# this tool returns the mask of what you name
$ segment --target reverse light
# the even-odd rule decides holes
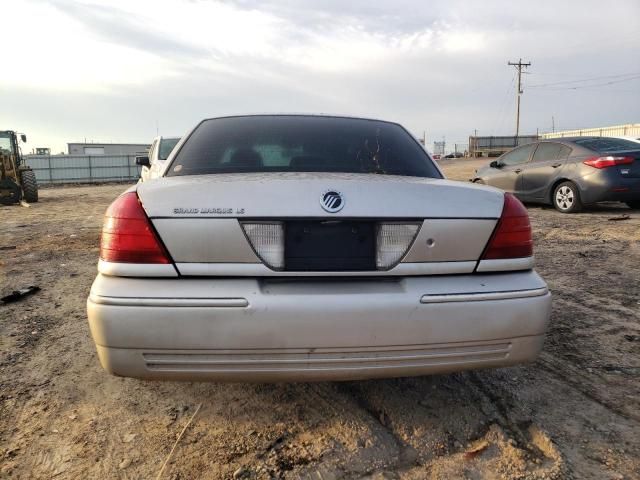
[[[624,156],[602,156],[600,157],[593,157],[583,161],[584,164],[592,167],[600,169],[618,165],[632,164],[634,161],[634,157]]]
[[[533,256],[533,245],[531,228],[527,211],[523,204],[514,196],[509,193],[505,193],[503,210],[501,216],[484,252],[482,259],[502,259],[528,257]]]
[[[388,269],[396,265],[406,253],[413,242],[421,224],[415,223],[391,223],[380,223],[377,230],[376,253],[376,268],[383,270]]]
[[[242,225],[244,231],[258,257],[267,265],[271,268],[276,270],[284,268],[284,228],[282,222],[266,222],[252,223],[244,222]]]
[[[137,263],[146,264],[167,264],[171,262],[167,253],[158,239],[144,210],[135,192],[128,192],[117,198],[109,207],[105,215],[101,237],[100,254],[100,259],[107,262]]]

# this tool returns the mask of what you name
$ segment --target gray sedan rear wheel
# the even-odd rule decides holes
[[[567,181],[559,184],[556,187],[553,194],[553,203],[555,208],[562,213],[574,213],[579,212],[582,208],[582,204],[579,191],[576,185],[573,182]]]

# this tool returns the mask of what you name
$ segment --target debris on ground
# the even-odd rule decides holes
[[[13,250],[17,248],[17,246],[15,245],[10,245],[6,246],[0,246],[0,251],[11,250]]]
[[[248,474],[250,472],[243,467],[241,467],[239,468],[233,472],[233,479],[238,479],[242,478]]]
[[[489,444],[485,442],[481,444],[472,449],[465,452],[464,457],[467,461],[476,457],[481,453],[488,448]]]
[[[0,299],[2,303],[6,304],[17,301],[27,296],[37,292],[40,290],[40,286],[30,286],[23,289],[15,290],[10,294],[1,298]]]
[[[608,221],[620,221],[627,220],[631,218],[630,215],[626,214],[620,215],[622,216],[608,218]]]

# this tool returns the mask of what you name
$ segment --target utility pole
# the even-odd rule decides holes
[[[555,119],[553,115],[552,118],[552,132],[555,133]]]
[[[524,67],[532,66],[530,62],[526,63],[522,63],[522,58],[517,63],[509,61],[508,64],[510,66],[514,66],[518,72],[517,100],[516,130],[516,137],[519,136],[520,112],[520,97],[523,92],[521,86],[521,78],[523,66]]]

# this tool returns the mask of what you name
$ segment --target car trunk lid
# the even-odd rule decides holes
[[[367,174],[262,173],[258,174],[225,174],[164,178],[138,186],[138,195],[157,232],[182,275],[246,275],[255,276],[315,272],[380,272],[376,265],[376,245],[381,241],[380,226],[389,223],[412,226],[415,234],[400,257],[404,267],[419,265],[424,273],[427,263],[439,266],[438,273],[472,272],[502,212],[505,196],[496,189],[447,180]],[[261,260],[260,253],[250,240],[243,223],[274,222],[282,227],[283,265],[272,268]],[[328,192],[339,195],[341,204],[323,202]],[[381,269],[392,275],[405,269]],[[443,268],[450,262],[452,269]]]
[[[619,155],[633,158],[633,163],[622,165],[617,166],[618,171],[623,177],[628,178],[640,178],[640,149],[636,150],[638,151],[625,152],[621,154],[615,154],[616,156]]]
[[[138,194],[150,218],[183,218],[187,217],[208,218],[232,217],[243,218],[297,218],[325,217],[368,218],[495,218],[500,216],[503,203],[502,195],[496,190],[460,182],[439,179],[369,174],[327,173],[246,173],[242,174],[219,174],[162,178],[152,183],[139,185]],[[340,192],[346,205],[338,212],[330,213],[323,209],[320,202],[321,196],[328,191]]]

